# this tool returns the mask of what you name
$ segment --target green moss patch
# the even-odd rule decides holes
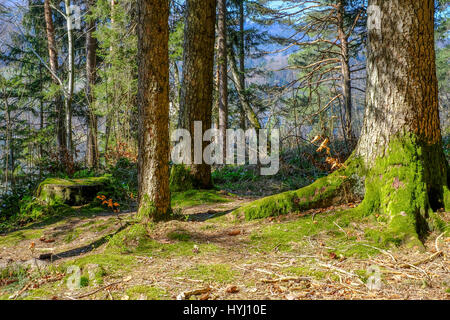
[[[177,275],[192,279],[201,280],[208,282],[228,283],[232,282],[237,274],[237,272],[231,269],[230,265],[222,264],[200,264],[188,269],[187,269]]]
[[[191,240],[191,235],[184,231],[178,230],[167,233],[168,238],[175,241],[174,243],[163,243],[150,238],[149,234],[146,228],[143,224],[136,224],[115,235],[111,238],[108,244],[108,251],[115,253],[129,253],[142,255],[162,257],[179,256],[190,256],[198,254],[208,254],[208,252],[214,252],[218,251],[218,247],[214,244],[200,243]],[[199,253],[194,252],[194,246],[195,244],[198,248]]]
[[[205,204],[222,203],[229,202],[230,200],[224,197],[213,190],[189,190],[182,192],[173,192],[171,196],[172,206],[173,207],[183,208],[188,207]]]
[[[300,266],[296,267],[292,266],[294,267],[288,267],[284,269],[283,268],[283,272],[291,275],[302,277],[312,277],[317,279],[321,279],[325,278],[326,274],[325,272],[316,270],[307,266]]]
[[[151,286],[141,285],[137,285],[126,290],[126,294],[128,295],[131,300],[136,300],[140,299],[149,300],[160,300],[167,299],[168,297],[168,293],[163,289],[157,287]]]
[[[366,193],[363,201],[357,210],[366,215],[373,214],[381,215],[388,223],[388,227],[377,234],[372,232],[373,237],[384,243],[391,242],[397,244],[405,244],[410,247],[423,248],[420,238],[424,237],[427,231],[444,226],[436,218],[431,207],[426,176],[428,171],[423,162],[426,150],[422,148],[415,137],[411,135],[405,135],[390,142],[388,151],[386,155],[376,160],[366,179]],[[444,197],[449,194],[444,192]]]
[[[82,269],[89,264],[95,264],[99,266],[105,273],[110,274],[114,274],[119,272],[126,272],[131,270],[137,263],[136,259],[130,255],[124,255],[109,253],[104,253],[100,254],[94,254],[85,256],[75,260],[64,263],[61,267],[64,272],[70,265],[76,265]]]
[[[42,236],[43,232],[43,230],[28,229],[23,229],[25,230],[21,230],[13,232],[12,232],[4,236],[0,236],[0,246],[2,246],[11,247],[16,245],[20,242],[25,240],[29,240],[38,239]]]
[[[366,258],[379,253],[374,247],[378,247],[381,245],[369,238],[365,238],[358,240],[354,232],[355,224],[365,225],[367,229],[371,223],[375,223],[371,217],[361,217],[358,212],[351,210],[344,211],[332,212],[315,215],[314,221],[310,216],[300,217],[298,219],[269,225],[261,229],[254,232],[250,235],[250,246],[251,250],[267,252],[271,252],[275,248],[282,252],[303,252],[305,248],[309,248],[310,244],[306,239],[321,239],[323,246],[334,248],[333,252],[336,256]]]
[[[191,238],[191,234],[188,232],[184,230],[175,230],[173,231],[172,231],[167,234],[168,238],[172,240],[183,241],[189,241]]]

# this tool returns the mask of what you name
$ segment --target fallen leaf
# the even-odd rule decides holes
[[[239,292],[239,288],[238,287],[234,285],[231,285],[227,287],[226,290],[227,293],[235,293]]]
[[[39,240],[42,242],[47,243],[51,243],[55,242],[55,239],[46,239],[43,235]]]
[[[228,232],[228,235],[231,236],[235,236],[240,234],[242,232],[239,230],[235,230]]]
[[[209,293],[205,293],[207,294],[202,294],[204,295],[200,296],[199,300],[204,301],[204,300],[208,300],[210,296],[210,295]]]
[[[273,284],[272,287],[273,291],[280,293],[283,293],[284,291],[279,285],[275,284]]]

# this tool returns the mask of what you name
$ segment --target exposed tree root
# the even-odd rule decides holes
[[[239,217],[244,217],[248,220],[281,215],[293,212],[316,208],[327,207],[333,204],[341,204],[355,201],[359,199],[358,191],[354,187],[359,185],[360,176],[357,172],[361,171],[361,166],[359,161],[351,160],[346,162],[346,167],[339,170],[325,177],[319,179],[310,185],[295,191],[290,191],[257,200],[234,211],[234,214]]]
[[[317,180],[313,184],[295,191],[291,191],[263,198],[246,205],[234,211],[236,216],[247,220],[281,215],[303,210],[342,204],[354,201],[364,195],[364,200],[355,210],[363,216],[376,215],[378,221],[387,223],[387,227],[380,233],[374,236],[382,243],[392,242],[398,244],[405,244],[409,247],[422,248],[421,239],[431,230],[442,230],[450,228],[439,217],[432,204],[450,209],[450,192],[445,184],[437,191],[435,182],[429,183],[430,179],[425,163],[422,149],[413,138],[404,137],[390,143],[387,154],[378,158],[368,171],[354,155],[347,161],[345,167],[327,176]],[[357,184],[364,180],[365,190]]]

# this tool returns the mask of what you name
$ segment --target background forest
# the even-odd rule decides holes
[[[309,0],[0,0],[0,300],[21,298],[84,299],[160,299],[279,298],[283,299],[362,298],[437,298],[450,294],[448,271],[450,193],[448,163],[450,159],[450,19],[449,1]],[[203,129],[211,126],[224,133],[227,128],[280,130],[280,167],[277,175],[260,175],[261,165],[178,165],[166,160],[172,143],[166,135],[179,127],[191,130],[196,120],[203,120]],[[378,4],[385,27],[378,37],[370,4]],[[78,268],[77,288],[70,287],[71,267]]]
[[[22,0],[3,0],[0,9],[1,30],[0,37],[0,168],[1,190],[0,222],[18,214],[29,215],[29,203],[38,184],[46,177],[89,177],[110,173],[117,174],[116,186],[127,191],[119,194],[136,195],[137,186],[132,174],[136,174],[137,144],[137,8],[134,0],[64,1]],[[326,163],[327,156],[314,150],[318,147],[310,142],[316,136],[329,137],[332,161],[343,162],[352,151],[359,136],[364,112],[366,48],[366,1],[337,1],[338,7],[326,1],[233,1],[227,1],[225,29],[217,30],[213,118],[214,125],[219,128],[225,120],[229,128],[281,128],[281,168],[276,177],[260,177],[251,166],[215,166],[213,175],[215,183],[230,191],[240,191],[246,194],[263,195],[301,187],[330,172],[333,162]],[[435,27],[440,110],[446,155],[449,139],[448,105],[449,101],[449,8],[445,2],[437,4]],[[170,0],[170,127],[175,128],[179,120],[179,107],[182,64],[185,2]],[[80,19],[74,22],[75,28],[68,33],[68,21],[65,17],[66,6],[80,6]],[[219,79],[223,50],[222,40],[228,49],[225,77]]]

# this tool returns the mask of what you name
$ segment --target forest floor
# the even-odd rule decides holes
[[[424,251],[396,247],[384,248],[365,237],[368,231],[379,228],[375,220],[367,219],[354,220],[347,207],[332,207],[254,221],[238,221],[230,212],[253,198],[224,195],[227,202],[188,206],[181,209],[186,218],[156,224],[147,229],[138,224],[133,224],[134,211],[118,214],[104,213],[78,216],[74,215],[44,223],[32,225],[0,236],[0,299],[112,299],[117,300],[140,299],[399,299],[450,299],[450,237],[432,232],[426,240]],[[69,272],[71,265],[80,270],[80,288],[68,289],[73,277]],[[443,220],[450,221],[450,213],[442,213]]]

